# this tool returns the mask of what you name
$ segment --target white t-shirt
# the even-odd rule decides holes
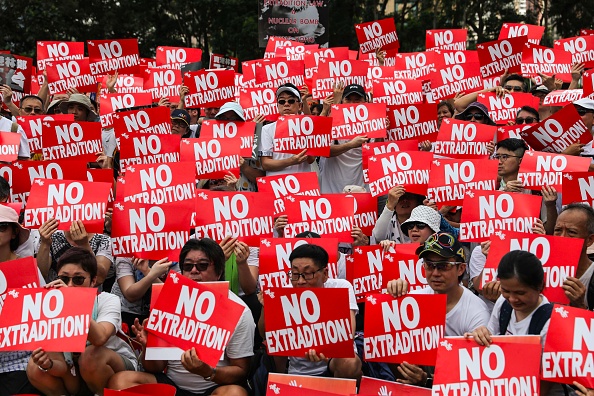
[[[96,322],[107,322],[112,324],[116,328],[116,333],[121,330],[121,305],[120,300],[116,295],[104,292],[97,295],[97,317]],[[138,364],[137,359],[130,346],[114,334],[108,340],[103,346],[129,359],[136,369]]]
[[[281,160],[291,158],[294,154],[289,154],[274,152],[274,140],[276,128],[276,122],[262,126],[261,138],[259,144],[259,157],[272,157],[273,160]],[[305,161],[300,164],[289,166],[279,171],[267,171],[267,176],[290,174],[306,172],[311,172],[311,165]]]
[[[486,326],[489,322],[489,310],[484,302],[470,291],[461,286],[463,290],[463,294],[457,304],[446,315],[446,323],[445,336],[462,336],[467,332],[471,332],[481,326]],[[422,289],[411,291],[410,294],[437,294],[431,287],[428,286]]]
[[[320,175],[320,190],[322,194],[331,193],[342,193],[345,186],[350,185],[355,185],[362,186],[365,184],[363,179],[362,156],[362,148],[358,147],[349,150],[342,154],[334,157],[329,157],[324,159],[324,163]],[[338,140],[338,144],[348,143],[351,140]]]
[[[102,129],[102,145],[104,154],[109,157],[113,157],[115,152],[117,148],[117,142],[114,130],[114,128],[110,128],[108,129]]]
[[[505,335],[527,335],[531,319],[535,311],[541,306],[549,302],[545,296],[541,295],[542,301],[536,309],[529,315],[521,321],[517,322],[515,311],[512,311],[512,314]],[[499,319],[501,308],[505,300],[504,296],[500,296],[496,302],[489,321],[488,328],[492,335],[500,335]],[[541,341],[544,347],[544,341],[549,325],[549,321],[547,321],[544,326],[540,334],[542,338]]]
[[[229,358],[236,359],[253,356],[254,335],[255,325],[251,312],[245,303],[238,297],[233,292],[229,291],[229,298],[234,301],[243,306],[244,310],[234,331],[229,340],[221,359],[218,363],[216,367],[224,367],[229,365]],[[167,376],[181,389],[196,393],[201,393],[217,384],[210,381],[206,381],[202,376],[190,373],[183,367],[180,360],[169,360],[167,364]]]

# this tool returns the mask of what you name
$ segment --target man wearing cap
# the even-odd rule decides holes
[[[190,128],[190,116],[186,110],[180,109],[175,109],[171,114],[172,130],[172,134],[177,135],[181,135],[182,138],[193,138],[193,132]]]
[[[311,168],[310,164],[314,162],[315,157],[307,155],[305,148],[302,152],[294,155],[274,152],[274,140],[277,122],[270,124],[263,126],[259,146],[259,153],[262,167],[268,176],[286,174],[305,172],[310,172]],[[295,85],[289,83],[279,86],[276,93],[277,105],[280,116],[291,115],[296,115],[302,113],[302,105],[300,92]]]
[[[335,140],[331,146],[329,158],[322,158],[321,162],[320,189],[322,193],[338,193],[342,192],[345,186],[354,184],[359,185],[364,185],[362,162],[362,151],[361,146],[369,140],[366,136],[358,136],[350,140]],[[351,84],[346,87],[342,95],[342,104],[359,103],[363,103],[367,102],[365,90],[361,85],[355,84]]]

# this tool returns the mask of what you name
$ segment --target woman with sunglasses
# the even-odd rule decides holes
[[[404,234],[407,235],[412,243],[423,243],[433,234],[440,231],[441,215],[435,210],[428,206],[422,205],[414,208],[409,219],[402,223],[401,228]]]
[[[86,350],[78,356],[68,352],[47,352],[40,348],[34,350],[27,366],[27,375],[33,385],[47,395],[76,395],[89,393],[102,395],[110,377],[117,372],[128,370],[136,371],[137,359],[129,345],[115,334],[121,330],[120,302],[117,296],[107,293],[101,293],[96,298],[89,329]],[[57,264],[57,279],[45,286],[49,288],[76,287],[95,287],[97,276],[97,260],[91,252],[79,247],[73,247],[62,254]]]
[[[477,102],[472,102],[460,113],[455,116],[454,118],[459,120],[489,125],[496,125],[494,121],[489,117],[487,108],[484,104]]]
[[[517,125],[532,124],[540,122],[540,117],[538,111],[532,107],[528,106],[523,106],[518,112],[515,119],[514,124]]]

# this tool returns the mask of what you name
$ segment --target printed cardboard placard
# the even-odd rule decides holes
[[[351,317],[348,292],[347,288],[322,288],[269,288],[264,294],[264,308],[267,352],[271,355],[282,356],[302,356],[311,349],[315,349],[318,354],[323,354],[329,358],[349,358],[354,356]]]
[[[587,96],[582,89],[570,89],[566,90],[556,90],[551,92],[546,95],[543,101],[543,106],[565,106],[574,102],[580,99],[585,96]],[[586,87],[586,77],[585,77],[588,72],[584,72],[584,90]]]
[[[534,150],[553,153],[560,153],[572,144],[577,143],[587,144],[592,140],[592,136],[573,105],[568,105],[551,116],[530,128],[525,130],[520,133],[521,136]]]
[[[131,387],[124,390],[111,390],[106,388],[104,391],[104,396],[136,396],[140,395],[159,396],[175,396],[176,390],[175,386],[166,384],[160,384],[157,383],[153,384],[144,384]]]
[[[541,348],[540,336],[492,336],[492,343],[489,347],[479,346],[472,338],[466,339],[459,337],[445,337],[440,343],[438,351],[436,368],[431,395],[446,395],[453,391],[468,394],[483,394],[483,389],[492,389],[507,395],[518,394],[535,395],[539,394],[539,377]]]
[[[74,88],[79,92],[93,92],[97,90],[97,77],[91,74],[88,57],[81,59],[75,59],[59,61],[57,60],[47,61],[45,62],[47,76],[48,88],[51,95],[61,93],[65,93],[68,89]]]
[[[594,36],[590,35],[585,36],[581,36],[562,39],[554,41],[554,48],[558,48],[563,51],[569,52],[571,55],[571,63],[584,63],[585,69],[594,68]]]
[[[386,260],[391,263],[395,263],[394,266],[398,269],[394,279],[404,279],[409,285],[409,291],[418,290],[427,287],[427,283],[423,260],[418,258],[416,251],[419,246],[417,243],[404,243],[396,245],[395,249],[396,251],[385,256]],[[386,284],[390,279],[386,279]]]
[[[113,204],[115,200],[115,186],[113,170],[108,168],[86,168],[87,179],[86,180],[90,182],[98,182],[107,183],[111,185],[108,198],[107,205],[107,209],[113,208]]]
[[[391,49],[400,47],[396,29],[394,18],[387,18],[385,19],[358,24],[355,24],[355,29],[360,47],[360,51],[365,54],[376,51],[378,49]]]
[[[541,74],[552,75],[566,82],[571,81],[571,67],[572,63],[571,54],[567,52],[529,43],[525,45],[522,55],[521,74],[525,77],[535,77]]]
[[[387,260],[392,258],[391,253],[385,252],[383,248],[378,245],[372,246],[358,246],[353,248],[353,253],[346,256],[346,278],[352,285],[358,302],[364,301],[365,297],[376,293],[380,293],[384,290],[389,280],[396,279],[398,275],[397,267],[393,265],[393,260]]]
[[[402,141],[402,140],[415,139],[422,141],[428,140],[434,142],[437,138],[438,129],[435,114],[437,114],[437,104],[433,103],[396,106],[389,106],[387,112],[389,123],[387,131],[389,140]]]
[[[138,45],[138,39],[120,39],[118,40],[92,40],[87,41],[91,73],[94,75],[113,74],[117,71],[120,74],[136,74],[139,70],[140,61]]]
[[[242,88],[239,89],[239,103],[244,110],[246,121],[251,121],[256,115],[273,116],[279,114],[276,98],[275,90],[271,88],[264,88],[260,87],[250,88]]]
[[[31,153],[42,153],[42,134],[43,130],[42,123],[46,121],[59,121],[63,122],[66,121],[70,122],[74,121],[74,114],[55,114],[53,115],[41,115],[21,116],[17,117],[17,123],[24,129],[28,142]]]
[[[314,50],[306,50],[304,55],[305,71],[305,81],[311,91],[313,87],[313,77],[317,74],[319,61],[322,58],[337,60],[346,60],[350,59],[349,54],[349,47],[334,47],[332,48],[322,48]]]
[[[423,84],[421,80],[406,80],[389,78],[391,79],[375,79],[372,81],[373,99],[373,103],[384,103],[389,106],[413,104],[420,104],[424,103]]]
[[[260,244],[260,250],[259,255],[260,259],[259,284],[262,291],[266,290],[273,287],[289,287],[291,283],[287,273],[291,268],[289,257],[292,251],[297,247],[304,244],[310,244],[322,247],[329,255],[328,272],[329,278],[338,278],[338,270],[337,266],[338,256],[338,240],[335,238],[262,238]]]
[[[307,44],[307,45],[297,42],[293,41],[285,42],[286,43],[291,43],[291,45],[288,45],[276,47],[275,51],[274,58],[279,59],[285,59],[291,61],[300,60],[298,61],[303,61],[305,57],[306,50],[314,51],[320,48],[318,44]]]
[[[434,366],[436,360],[439,343],[445,332],[446,306],[446,296],[437,294],[431,295],[408,295],[398,298],[385,294],[374,294],[367,296],[365,307],[365,324],[364,355],[365,361],[371,361],[393,363],[401,363],[405,361],[411,364]]]
[[[54,41],[37,41],[37,70],[40,72],[45,70],[45,63],[48,61],[57,61],[77,59],[79,60],[84,58],[84,42]]]
[[[522,160],[517,177],[517,179],[523,183],[524,188],[532,190],[540,191],[543,186],[553,186],[559,194],[563,192],[563,181],[569,172],[587,172],[591,162],[591,158],[558,154],[554,154],[535,151],[526,151]]]
[[[364,182],[369,183],[368,169],[369,157],[389,153],[403,151],[418,151],[418,142],[415,140],[405,140],[397,142],[391,141],[386,141],[374,143],[366,143],[362,145],[362,161]]]
[[[106,206],[112,185],[108,183],[81,181],[44,179],[39,178],[34,180],[24,213],[24,226],[33,229],[38,229],[50,218],[54,218],[59,222],[57,230],[69,230],[72,222],[76,220],[82,221],[88,233],[102,233],[104,225]]]
[[[462,206],[464,207],[461,218],[459,241],[480,242],[488,240],[493,235],[507,231],[524,232],[531,232],[534,222],[539,218],[542,200],[541,196],[517,193],[511,193],[500,191],[490,191],[468,190]]]
[[[532,126],[536,124],[534,123],[530,124],[513,125],[507,126],[497,126],[497,142],[501,141],[508,138],[513,138],[522,139],[521,132],[527,130]]]
[[[200,138],[207,139],[213,138],[220,139],[224,142],[228,139],[233,139],[240,138],[241,142],[239,155],[242,157],[252,158],[252,149],[254,145],[254,136],[256,125],[257,124],[253,122],[231,121],[203,120],[200,132]]]
[[[488,147],[488,143],[493,141],[496,131],[496,127],[488,125],[454,119],[444,118],[441,124],[436,141],[433,146],[434,153],[451,158],[478,159],[487,159],[489,155]]]
[[[481,281],[481,289],[487,282],[497,281],[497,268],[501,259],[506,253],[516,250],[522,250],[531,252],[541,260],[545,276],[545,287],[542,293],[552,302],[569,304],[569,300],[566,296],[562,287],[564,281],[568,276],[575,277],[576,272],[584,241],[580,239],[528,233],[508,232],[503,232],[490,238],[491,244]]]
[[[594,73],[590,70],[588,70],[583,73],[582,77],[583,89],[583,95],[586,96],[591,96],[594,92]]]
[[[44,121],[42,124],[42,149],[44,160],[55,160],[75,157],[86,162],[91,162],[95,161],[97,154],[103,152],[101,133],[102,135],[101,126],[98,122],[84,122]]]
[[[433,96],[433,100],[437,101],[452,98],[459,92],[471,93],[483,89],[483,84],[480,70],[480,66],[478,62],[472,62],[464,63],[463,58],[464,54],[461,50],[454,53],[449,53],[445,52],[441,55],[439,51],[435,51],[434,60],[435,67],[430,75],[431,83],[431,92]]]
[[[275,373],[271,372],[268,377],[269,383],[288,385],[293,386],[297,389],[311,389],[320,392],[333,392],[344,396],[356,394],[356,389],[357,381],[353,379],[327,377],[311,376],[295,375]]]
[[[316,172],[304,172],[300,173],[269,176],[257,178],[258,191],[264,193],[274,193],[274,216],[278,215],[285,214],[285,206],[283,197],[290,195],[320,196],[319,180]]]
[[[501,98],[497,96],[494,92],[488,92],[486,93],[479,93],[477,101],[483,104],[487,107],[490,118],[497,124],[506,124],[510,121],[515,121],[517,114],[522,107],[527,106],[537,109],[539,108],[539,99],[531,94],[527,93],[518,93],[508,94]]]
[[[482,43],[477,45],[477,53],[479,58],[481,75],[485,78],[496,76],[500,76],[507,69],[509,73],[518,73],[521,71],[522,55],[528,37],[521,36],[514,38],[504,38],[493,41]]]
[[[124,133],[128,134],[133,133],[142,133],[160,135],[167,135],[171,134],[171,125],[170,110],[164,106],[159,106],[143,109],[120,112],[113,115],[113,126],[116,136],[121,140]]]
[[[396,185],[401,185],[405,187],[407,191],[422,195],[426,195],[427,187],[429,180],[429,172],[430,164],[433,159],[433,153],[420,151],[414,152],[401,151],[396,153],[388,153],[369,157],[368,168],[369,182],[369,190],[373,197],[384,194]]]
[[[142,76],[126,75],[117,75],[115,87],[119,93],[140,93],[144,92],[144,80]],[[108,76],[106,75],[102,78],[97,81],[101,83],[101,87],[99,93],[101,95],[106,95],[109,93],[109,89],[107,87]]]
[[[575,202],[582,202],[590,205],[594,205],[594,173],[588,172],[573,172],[566,174],[562,181],[562,188],[564,192],[562,195],[562,205],[566,205]]]
[[[22,97],[31,90],[32,60],[33,59],[13,54],[3,53],[0,56],[0,84],[7,85],[13,90],[13,101],[18,106]]]
[[[195,163],[197,179],[223,179],[230,171],[237,177],[239,177],[241,139],[237,137],[235,138],[197,138],[181,139],[181,143],[179,146],[181,162]]]
[[[17,288],[8,290],[0,320],[0,332],[3,336],[0,345],[3,352],[10,351],[32,351],[38,348],[42,348],[47,352],[60,352],[66,350],[73,352],[84,352],[86,345],[94,301],[97,293],[95,288],[67,287],[57,289],[33,288]]]
[[[538,45],[539,44],[545,29],[545,26],[533,25],[522,23],[504,23],[501,28],[500,33],[498,39],[500,40],[508,38],[512,38],[524,36],[528,37],[528,42],[534,44]]]
[[[467,191],[472,190],[494,191],[498,189],[497,181],[498,161],[486,159],[472,159],[464,160],[456,159],[452,160],[444,159],[436,159],[432,161],[429,182],[427,192],[427,198],[432,200],[441,205],[461,206]]]
[[[351,234],[354,223],[354,198],[339,194],[323,194],[317,197],[312,197],[296,195],[290,195],[284,198],[288,222],[284,230],[285,237],[294,237],[300,233],[310,231],[318,234],[324,237],[338,238],[339,242],[352,242],[352,238]]]
[[[275,89],[276,88],[266,82],[260,84],[256,84],[255,69],[256,71],[256,63],[264,61],[261,59],[252,60],[243,62],[242,61],[243,83],[244,87],[255,87],[257,86],[262,87],[271,88]]]
[[[359,394],[364,395],[389,395],[391,394],[413,396],[431,396],[431,391],[430,389],[384,380],[363,376],[361,379],[359,390]]]
[[[224,69],[232,68],[235,72],[238,72],[238,65],[239,63],[238,58],[211,53],[210,60],[210,69],[217,69],[219,68]]]
[[[256,84],[268,83],[275,87],[288,83],[291,83],[298,87],[304,86],[304,62],[301,60],[288,60],[285,58],[274,58],[276,59],[263,60],[260,62],[256,62],[255,73],[255,80]]]
[[[298,154],[307,149],[306,155],[328,157],[330,154],[330,147],[332,143],[332,117],[304,115],[279,116],[276,126],[276,130],[274,138],[274,151],[283,153]]]
[[[394,66],[384,66],[374,65],[372,59],[375,59],[375,54],[367,54],[367,56],[373,57],[370,59],[361,59],[366,56],[361,53],[362,57],[358,60],[364,60],[370,64],[368,71],[366,82],[365,91],[371,93],[373,98],[374,95],[373,90],[373,80],[393,80],[396,70]]]
[[[429,50],[435,49],[444,50],[466,50],[467,38],[468,29],[433,29],[431,30],[426,30],[426,49]]]
[[[378,217],[377,208],[377,200],[369,193],[354,193],[346,195],[352,197],[356,200],[355,201],[354,226],[359,227],[364,235],[372,235],[372,232]]]
[[[244,309],[241,305],[230,299],[227,293],[222,293],[206,284],[195,282],[171,270],[168,275],[160,294],[151,312],[145,329],[185,351],[195,346],[199,359],[212,367],[216,366],[222,355],[227,344],[235,329]],[[225,312],[225,315],[214,315],[215,308],[218,312]]]
[[[410,79],[428,79],[432,72],[435,66],[434,59],[435,52],[431,51],[425,52],[399,53],[395,55],[396,59],[395,66],[396,70],[394,76],[395,78]]]
[[[352,139],[357,136],[365,136],[368,138],[386,138],[386,105],[381,103],[362,103],[360,104],[342,104],[332,105],[332,139]]]
[[[0,162],[12,162],[17,160],[19,151],[21,136],[19,133],[15,133],[8,131],[4,132],[0,132]]]
[[[109,93],[105,95],[100,95],[99,103],[101,126],[104,128],[108,128],[113,125],[115,112],[124,109],[130,109],[141,106],[150,106],[152,102],[151,92],[144,92],[142,93]]]
[[[324,99],[328,96],[333,93],[333,86],[337,83],[341,82],[346,86],[353,84],[357,84],[364,87],[366,84],[367,70],[369,66],[367,62],[352,60],[338,60],[323,58],[319,59],[317,74],[313,81],[314,85],[312,89],[313,99]]]
[[[213,69],[215,70],[201,70],[194,72],[188,72],[183,75],[184,84],[188,86],[189,92],[185,97],[184,101],[186,108],[203,107],[221,107],[224,103],[234,100],[234,86],[235,74],[233,70]]]
[[[120,137],[120,167],[124,172],[132,165],[178,162],[180,161],[180,148],[181,136],[171,134],[167,135],[144,133],[123,133]]]
[[[11,260],[0,263],[0,313],[4,303],[4,299],[8,296],[7,292],[9,289],[22,288],[40,288],[40,283],[36,259],[32,257],[26,257],[21,259]]]
[[[151,93],[153,102],[158,102],[161,98],[165,97],[169,98],[170,102],[179,102],[180,98],[179,91],[182,84],[182,75],[180,69],[148,68],[144,69],[144,82],[143,89]]]
[[[210,238],[216,241],[222,241],[227,235],[237,238],[250,246],[259,246],[261,237],[272,238],[274,221],[273,217],[274,195],[269,193],[241,192],[223,192],[203,190],[198,190],[196,200],[196,238]]]
[[[591,365],[594,349],[591,335],[594,324],[594,312],[586,310],[562,305],[555,305],[552,312],[542,357],[542,380],[571,384],[576,381],[589,388],[594,388],[594,379],[592,374]]]
[[[198,48],[177,47],[159,46],[156,49],[156,62],[158,66],[166,66],[171,69],[179,69],[183,65],[188,63],[199,62],[202,57],[202,50]]]

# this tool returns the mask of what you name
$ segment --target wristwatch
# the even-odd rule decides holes
[[[216,374],[216,367],[213,367],[212,369],[212,373],[208,376],[203,378],[207,381],[209,381],[213,382]]]

